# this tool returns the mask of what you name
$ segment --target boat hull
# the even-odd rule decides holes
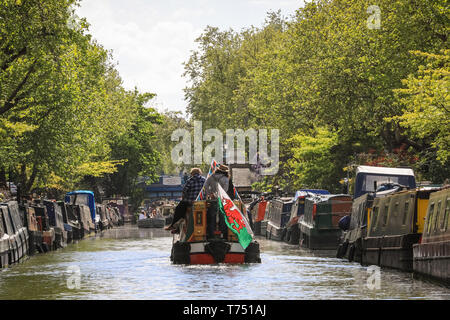
[[[244,250],[242,246],[237,242],[214,241],[184,242],[177,241],[179,242],[174,243],[172,248],[171,261],[175,264],[184,264],[199,265],[225,263],[228,264],[261,263],[259,245],[256,241],[253,242]]]
[[[139,228],[163,228],[165,224],[165,219],[151,218],[147,218],[149,219],[138,220],[138,224],[137,222]]]
[[[363,254],[362,252],[363,260],[363,264],[370,265],[377,265],[382,267],[386,267],[408,272],[413,272],[413,245],[419,242],[421,234],[408,234],[406,235],[375,237],[367,237],[364,239]]]
[[[413,247],[413,269],[414,273],[429,277],[441,281],[447,285],[450,285],[450,241],[443,241],[439,242],[436,242],[420,244],[415,244]]]
[[[310,227],[304,224],[300,224],[300,231],[299,242],[300,246],[306,248],[314,250],[336,250],[339,245],[340,234],[341,230],[339,229],[319,229],[312,227]]]
[[[267,225],[266,232],[265,236],[266,236],[267,239],[278,241],[283,241],[284,237],[286,233],[286,228],[274,225],[269,221]]]

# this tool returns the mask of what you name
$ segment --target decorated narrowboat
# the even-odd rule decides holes
[[[338,226],[339,220],[346,215],[350,215],[352,204],[352,199],[350,195],[342,194],[335,195],[333,194],[323,195],[317,194],[312,197],[305,198],[305,212],[302,219],[299,219],[300,236],[299,245],[309,249],[321,249],[328,250],[337,249],[339,242],[341,231]]]
[[[266,238],[269,239],[279,241],[283,241],[286,234],[286,224],[290,218],[290,214],[293,203],[293,197],[283,197],[281,198],[274,198],[270,203],[270,209],[269,214],[267,218],[268,222],[267,221]]]
[[[398,269],[409,272],[413,272],[413,245],[419,243],[424,227],[425,220],[430,194],[437,190],[423,190],[416,189],[412,190],[402,191],[381,198],[376,197],[373,202],[373,206],[369,218],[371,223],[366,236],[363,240],[363,262],[367,264]]]
[[[186,215],[186,219],[180,219],[175,225],[180,232],[174,233],[171,260],[174,264],[207,264],[230,263],[234,264],[249,263],[259,263],[261,262],[258,242],[253,240],[253,233],[250,227],[248,220],[244,213],[244,204],[239,200],[232,201],[223,189],[219,185],[219,200],[204,200],[194,201],[192,207],[188,208]]]
[[[450,188],[447,188],[431,194],[429,199],[424,227],[421,240],[419,243],[413,245],[413,269],[414,273],[430,277],[440,281],[447,285],[450,285],[450,194]]]

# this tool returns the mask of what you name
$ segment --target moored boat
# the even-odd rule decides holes
[[[25,215],[24,222],[25,220],[25,227],[27,228],[29,236],[29,255],[34,255],[34,254],[43,252],[42,244],[43,240],[42,232],[39,228],[35,213],[34,208],[26,204],[23,208]]]
[[[328,250],[337,249],[341,232],[338,226],[339,220],[346,215],[349,215],[351,211],[352,199],[350,195],[341,194],[337,195],[331,194],[326,195],[314,195],[314,197],[309,197],[305,198],[305,212],[302,219],[299,219],[300,237],[299,246],[311,249],[323,249]]]
[[[370,216],[370,225],[367,234],[363,241],[363,254],[362,259],[365,264],[378,265],[382,267],[386,267],[398,269],[409,272],[413,271],[413,245],[419,242],[422,235],[430,194],[437,190],[425,190],[415,189],[413,190],[401,191],[382,198],[375,198]]]
[[[251,210],[253,222],[253,231],[255,235],[265,235],[267,223],[268,222],[264,221],[269,202],[270,201],[266,200],[263,196],[259,199],[258,203],[255,204]]]
[[[303,189],[296,192],[294,198],[289,220],[286,225],[286,235],[284,238],[285,241],[290,244],[299,244],[300,236],[299,220],[303,216],[304,212],[305,204],[305,198],[309,196],[314,196],[314,194],[329,194],[328,190],[312,189]]]
[[[283,197],[281,198],[274,198],[270,203],[270,207],[269,214],[267,218],[266,237],[268,239],[279,241],[283,241],[286,234],[286,224],[290,218],[290,214],[293,203],[293,197]]]
[[[3,211],[1,207],[0,210],[0,268],[6,267],[9,265],[10,245],[10,238],[7,232],[7,228],[5,224],[5,221],[3,217]]]
[[[54,229],[55,237],[55,241],[54,246],[56,249],[65,247],[67,244],[67,232],[64,227],[64,223],[63,218],[61,207],[55,201],[49,200],[44,200],[43,203],[46,207],[50,226]]]
[[[450,285],[450,194],[450,187],[436,192],[430,195],[427,210],[426,219],[422,235],[421,242],[413,245],[413,269],[414,273],[426,276],[441,281],[446,285]]]
[[[406,189],[412,189],[416,187],[414,172],[411,168],[398,168],[365,166],[357,166],[356,171],[354,190],[354,197],[351,214],[340,225],[342,232],[336,254],[337,258],[344,258],[349,260],[367,264],[363,259],[363,239],[367,236],[367,232],[370,227],[370,213],[372,209],[373,201],[375,197],[384,197],[390,194]],[[365,252],[365,253],[370,262],[375,260],[369,256],[373,254],[378,254],[370,251]]]
[[[8,235],[7,237],[3,236],[3,239],[8,239],[9,241],[8,261],[7,265],[11,265],[17,263],[26,256],[27,252],[28,244],[23,242],[25,241],[22,228],[20,224],[16,224],[16,220],[9,210],[9,203],[0,203],[0,210],[2,213],[3,224],[4,228],[4,232]]]
[[[166,219],[161,217],[151,217],[149,218],[138,220],[137,225],[138,223],[138,228],[162,228],[164,227],[166,223]]]
[[[347,217],[350,220],[348,228],[344,230],[340,243],[337,250],[336,258],[347,258],[350,262],[354,261],[362,263],[362,250],[363,240],[366,236],[367,232],[368,220],[368,212],[370,212],[373,202],[373,195],[369,194],[364,194],[353,201],[351,215]]]

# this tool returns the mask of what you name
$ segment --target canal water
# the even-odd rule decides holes
[[[284,300],[303,299],[450,299],[450,289],[430,282],[412,278],[412,274],[383,269],[379,270],[373,267],[363,267],[356,263],[350,263],[334,258],[334,251],[309,251],[290,245],[260,238],[262,263],[247,265],[222,265],[192,266],[172,265],[169,259],[172,239],[167,232],[161,229],[138,229],[134,226],[108,230],[102,237],[90,238],[54,252],[33,256],[22,263],[7,269],[0,270],[0,299],[135,299],[257,299]]]

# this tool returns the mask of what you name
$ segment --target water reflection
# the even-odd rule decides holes
[[[127,227],[108,231],[101,237],[85,240],[58,251],[32,257],[23,263],[0,272],[0,299],[236,299],[236,293],[247,299],[450,299],[450,290],[441,286],[413,278],[411,274],[382,269],[380,273],[379,289],[370,289],[370,274],[367,267],[333,258],[334,251],[315,251],[303,250],[293,246],[260,238],[262,264],[240,265],[185,266],[171,264],[169,258],[171,247],[171,237],[162,229],[140,229]],[[69,289],[68,283],[74,275],[70,270],[75,267],[80,269],[80,288]]]

